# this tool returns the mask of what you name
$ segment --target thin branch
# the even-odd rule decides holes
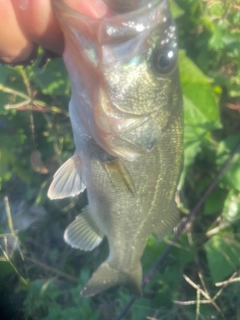
[[[216,285],[217,287],[232,283],[236,282],[240,282],[240,277],[235,278],[230,280],[230,279],[226,281],[215,283],[215,287]]]
[[[19,69],[25,85],[27,92],[30,98],[31,96],[32,98],[32,93],[30,84],[29,80],[27,76],[27,74],[25,70],[21,65],[19,68]]]
[[[4,198],[4,204],[7,216],[8,224],[10,232],[13,235],[15,235],[15,231],[13,225],[11,213],[8,197],[6,195]]]
[[[213,235],[218,233],[219,231],[223,230],[228,227],[232,225],[237,222],[240,218],[240,217],[237,217],[233,219],[232,218],[231,222],[227,221],[224,222],[219,225],[220,226],[215,227],[207,232],[206,235],[208,237],[213,236]]]
[[[24,106],[26,106],[30,104],[31,100],[29,99],[27,100],[25,100],[25,101],[14,104],[8,104],[4,106],[5,110],[15,109],[19,109]],[[26,107],[25,108],[25,110],[27,110],[30,108]]]
[[[35,264],[37,264],[45,269],[50,271],[54,273],[60,277],[66,278],[67,279],[73,282],[78,283],[78,279],[69,275],[66,273],[58,270],[52,267],[47,265],[48,264],[43,263],[38,260],[28,257],[25,256],[25,260],[27,260],[33,262]]]
[[[198,286],[200,285],[195,284],[190,278],[185,275],[183,275],[183,276],[187,283],[191,285],[194,289],[199,290],[199,291],[206,299],[210,301],[211,299],[211,297],[204,291]]]
[[[183,275],[184,279],[194,288],[204,296],[215,308],[221,315],[223,318],[222,312],[221,314],[221,310],[218,306],[215,301],[218,296],[219,296],[218,294],[213,298],[211,298],[209,294],[200,288],[200,286],[196,284],[189,278],[185,275]]]
[[[200,286],[198,286],[197,293],[197,297],[196,302],[197,300],[196,309],[196,320],[199,320],[200,310],[200,304],[201,306],[200,299],[201,294],[200,290]]]
[[[216,294],[213,299],[214,300],[216,300],[220,295],[223,291],[228,285],[233,278],[234,278],[237,273],[236,271],[230,278],[228,281],[228,282],[225,283],[222,287]]]
[[[196,305],[197,303],[204,304],[209,304],[212,302],[209,300],[202,300],[198,301],[194,300],[184,301],[174,300],[173,302],[174,304],[183,305]]]
[[[6,93],[8,93],[21,97],[26,100],[28,100],[30,97],[25,94],[22,93],[12,89],[4,86],[0,84],[0,90]]]
[[[8,261],[8,262],[19,277],[21,281],[24,285],[28,285],[27,279],[26,281],[12,262],[5,250],[3,249],[1,245],[0,244],[0,248],[3,253],[3,254],[5,257],[6,261]]]
[[[204,280],[203,274],[202,274],[201,270],[199,270],[198,275],[198,276],[200,280],[204,290],[205,290],[205,293],[206,291],[209,296],[210,296],[210,294],[207,288],[206,284]]]

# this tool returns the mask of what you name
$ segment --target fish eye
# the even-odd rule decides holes
[[[155,73],[160,74],[166,74],[172,71],[174,68],[176,64],[177,58],[177,54],[175,50],[171,48],[156,48],[153,53],[152,56],[152,66],[154,70]]]

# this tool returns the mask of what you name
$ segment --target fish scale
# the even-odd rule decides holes
[[[88,251],[98,246],[105,236],[109,242],[109,256],[94,273],[82,291],[82,296],[92,296],[116,285],[126,286],[134,295],[141,295],[142,269],[140,261],[149,234],[154,234],[159,240],[167,235],[178,221],[178,213],[174,199],[182,164],[183,126],[182,101],[177,62],[177,41],[176,28],[170,15],[167,0],[148,1],[134,0],[130,2],[115,0],[103,1],[110,7],[105,16],[97,19],[84,16],[77,8],[67,6],[64,0],[52,0],[53,8],[64,33],[65,41],[64,61],[68,70],[71,83],[72,95],[69,107],[71,121],[76,149],[74,154],[56,173],[47,195],[52,199],[75,196],[87,188],[88,205],[65,230],[64,239],[73,247]]]

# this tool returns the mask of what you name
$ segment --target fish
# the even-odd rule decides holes
[[[84,297],[93,296],[115,286],[123,286],[136,296],[142,296],[142,280],[143,274],[141,260],[149,234],[153,234],[160,240],[170,233],[179,220],[179,213],[174,199],[182,166],[183,142],[183,121],[182,98],[178,67],[178,46],[177,29],[170,12],[168,2],[164,0],[143,1],[139,0],[100,0],[93,2],[81,1],[82,6],[86,3],[89,7],[84,11],[76,0],[51,0],[54,13],[64,34],[65,46],[63,58],[69,74],[71,85],[71,99],[69,103],[69,112],[76,150],[73,155],[56,172],[48,191],[48,196],[51,200],[77,196],[87,188],[88,204],[63,233],[65,241],[74,248],[90,251],[99,246],[105,236],[109,246],[109,255],[93,274],[81,292]],[[99,9],[94,11],[96,2]]]

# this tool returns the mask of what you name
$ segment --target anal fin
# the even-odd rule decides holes
[[[87,206],[80,215],[78,215],[75,219],[67,228],[64,233],[64,239],[67,243],[73,247],[81,249],[81,250],[90,251],[92,250],[100,244],[102,240],[104,235],[96,224],[89,211],[89,207]]]
[[[72,157],[67,160],[57,171],[54,176],[54,178],[49,188],[48,193],[48,197],[51,199],[60,199],[68,197],[72,197],[77,195],[82,192],[85,188],[85,184],[83,183],[82,172],[82,163],[80,157],[75,153]]]
[[[120,190],[125,190],[128,192],[132,193],[133,195],[136,193],[135,186],[134,182],[128,170],[121,160],[117,158],[114,159],[109,161],[104,161],[103,164],[105,169],[108,173],[111,181],[115,187],[122,189]]]

